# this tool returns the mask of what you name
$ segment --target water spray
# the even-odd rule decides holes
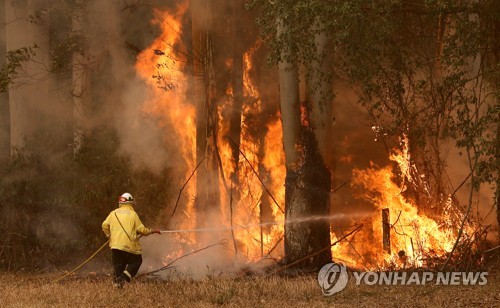
[[[273,222],[268,222],[257,224],[242,226],[237,225],[232,227],[209,227],[205,228],[185,229],[161,230],[160,231],[162,234],[167,233],[186,233],[209,232],[217,232],[237,230],[244,230],[269,226],[282,225],[293,223],[311,222],[318,221],[332,221],[344,219],[349,218],[366,218],[375,214],[372,212],[366,213],[344,214],[340,214],[324,216],[311,216],[303,218],[298,218],[294,219],[277,221]]]
[[[279,225],[283,225],[291,223],[311,222],[318,221],[332,221],[350,218],[366,218],[374,215],[374,212],[361,212],[363,213],[345,214],[340,214],[325,216],[312,216],[301,218],[257,224],[243,226],[223,227],[212,227],[206,228],[186,229],[161,230],[161,234],[176,233],[184,233],[207,232],[216,232],[236,230],[242,230],[261,227]],[[106,247],[110,240],[108,240],[95,252],[90,257],[77,267],[51,283],[56,283],[67,277],[75,272],[91,260],[101,251]],[[220,244],[220,242],[202,249],[201,250]],[[168,266],[152,272],[156,272],[167,268]]]

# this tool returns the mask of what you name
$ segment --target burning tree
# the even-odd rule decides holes
[[[220,159],[218,145],[218,126],[217,97],[214,54],[213,29],[213,1],[192,1],[190,7],[193,16],[192,21],[192,46],[194,55],[193,60],[193,84],[188,85],[194,88],[194,103],[196,110],[196,161],[200,162],[204,160],[201,168],[197,170],[195,206],[198,213],[206,213],[198,217],[197,226],[207,226],[207,220],[218,220],[220,216],[220,200],[219,177],[224,175],[219,175]]]
[[[329,80],[330,75],[314,67],[322,48],[317,39],[322,35],[329,34],[328,54],[322,54],[324,61],[330,60],[333,65],[331,72],[340,80],[346,80],[357,90],[360,103],[366,108],[378,139],[385,143],[388,151],[394,146],[403,150],[403,143],[407,148],[408,165],[399,174],[400,192],[418,208],[416,215],[427,215],[437,221],[445,221],[451,212],[454,216],[452,229],[455,244],[441,251],[445,256],[450,249],[452,254],[472,217],[473,196],[478,194],[480,183],[493,183],[498,176],[495,159],[498,144],[495,140],[498,118],[498,95],[495,47],[498,7],[492,0],[480,3],[472,1],[447,1],[438,3],[397,1],[389,3],[382,1],[345,1],[333,4],[319,1],[284,1],[279,3],[255,0],[251,3],[266,12],[259,20],[263,35],[270,44],[272,51],[271,59],[281,64],[283,76],[288,76],[287,89],[288,101],[298,105],[297,77],[300,66],[319,72],[320,80]],[[465,154],[468,172],[460,182],[454,184],[447,172],[446,157],[452,143],[459,154]],[[457,191],[468,181],[470,189],[463,206],[457,196]],[[402,137],[408,141],[398,144],[395,140]]]
[[[182,162],[177,171],[180,179],[189,177],[182,199],[168,215],[173,215],[170,226],[181,226],[185,228],[232,226],[236,229],[224,235],[234,236],[234,248],[236,255],[252,260],[260,259],[272,251],[278,251],[283,227],[272,222],[282,219],[281,165],[282,149],[280,149],[281,131],[274,106],[262,116],[262,98],[254,83],[255,72],[252,64],[256,46],[244,46],[241,42],[230,44],[229,52],[216,43],[216,30],[225,25],[226,19],[214,20],[210,11],[216,9],[207,1],[193,1],[190,5],[180,4],[175,13],[157,11],[155,22],[162,28],[163,33],[149,48],[138,56],[137,71],[152,86],[153,94],[145,106],[146,112],[163,118],[162,125],[175,133],[165,138],[178,144],[179,156]],[[217,10],[230,10],[237,20],[240,3],[227,2]],[[190,243],[204,242],[203,238],[188,237]],[[221,72],[226,71],[231,78],[226,78]],[[258,225],[265,221],[269,226]]]
[[[173,60],[179,54],[157,47],[153,47],[156,51],[152,57],[157,59],[170,58],[156,65],[159,72],[155,75],[161,89],[176,90],[178,86],[169,86],[172,80],[183,80],[194,89],[192,112],[196,122],[196,158],[190,157],[190,166],[201,163],[197,170],[194,208],[199,226],[206,225],[207,216],[214,215],[218,221],[221,214],[226,214],[229,202],[229,220],[243,220],[245,225],[268,223],[280,219],[283,214],[283,201],[273,196],[283,194],[279,178],[268,173],[280,172],[280,161],[272,162],[267,158],[273,156],[269,149],[277,149],[271,143],[280,143],[281,136],[273,140],[269,133],[275,134],[276,112],[264,112],[263,103],[258,90],[253,84],[251,76],[254,46],[244,54],[242,76],[244,103],[240,108],[238,84],[240,48],[235,41],[232,59],[233,79],[226,91],[230,106],[216,103],[220,98],[216,84],[221,79],[216,76],[214,52],[212,9],[210,2],[193,1],[190,6],[192,18],[192,52],[194,69],[176,66]],[[330,245],[329,221],[300,221],[311,216],[329,216],[330,173],[322,158],[328,153],[326,137],[331,121],[328,99],[321,91],[328,91],[325,81],[318,76],[319,72],[311,70],[308,94],[310,98],[309,102],[299,103],[298,96],[289,97],[299,91],[297,75],[289,74],[286,63],[280,70],[281,90],[281,108],[287,176],[285,183],[285,238],[284,242],[286,261],[293,262]],[[259,232],[245,230],[258,244],[261,258],[265,250],[272,251],[280,240],[281,226],[263,229],[261,225]],[[330,250],[304,263],[317,267],[331,260]],[[254,245],[236,235],[235,250],[247,250]],[[167,43],[166,48],[173,48],[180,43],[177,38]],[[322,67],[322,56],[318,54],[316,67]],[[324,46],[326,38],[318,36],[318,44]],[[154,44],[163,44],[168,39],[164,38]],[[166,23],[180,23],[171,19]],[[233,202],[235,202],[235,211],[233,219]],[[239,9],[233,7],[236,15]],[[179,73],[182,77],[173,79]],[[162,95],[180,95],[171,93]]]
[[[437,40],[423,38],[419,43],[400,33],[408,16],[404,8],[395,10],[389,6],[380,18],[377,8],[353,1],[352,7],[323,7],[322,2],[265,4],[268,14],[261,24],[272,49],[272,59],[277,62],[280,91],[280,113],[267,101],[263,101],[251,78],[253,48],[234,45],[231,53],[220,51],[214,28],[222,22],[211,19],[211,3],[192,1],[190,8],[192,26],[182,28],[187,5],[180,5],[176,14],[157,12],[157,22],[163,29],[163,35],[138,57],[137,69],[143,77],[157,87],[147,107],[148,112],[164,115],[164,125],[173,131],[179,140],[179,151],[185,167],[180,172],[185,178],[196,169],[196,181],[188,184],[187,195],[194,196],[196,201],[184,200],[178,210],[186,217],[176,217],[175,223],[186,228],[206,225],[208,212],[216,213],[213,224],[231,226],[235,252],[254,261],[274,251],[284,237],[283,253],[287,263],[301,262],[304,267],[317,267],[331,260],[333,253],[356,264],[367,264],[371,267],[395,264],[421,266],[424,255],[431,254],[441,257],[455,249],[457,241],[473,222],[469,217],[472,201],[461,209],[450,183],[446,183],[446,171],[442,151],[443,137],[454,137],[469,153],[470,178],[475,182],[481,161],[491,151],[482,140],[487,137],[495,118],[495,109],[480,106],[491,106],[488,100],[473,106],[470,94],[478,93],[477,100],[491,88],[485,87],[477,92],[471,91],[463,65],[453,60],[458,54],[446,56],[453,46],[448,43],[455,37],[433,24],[420,30],[431,32],[441,29]],[[331,167],[332,99],[331,83],[334,73],[351,81],[372,120],[379,139],[398,148],[391,158],[399,167],[399,174],[384,168],[353,171],[353,182],[369,194],[358,193],[360,197],[370,201],[377,210],[388,208],[391,214],[386,223],[393,238],[385,255],[373,247],[359,247],[363,241],[377,241],[382,228],[379,215],[364,217],[368,223],[356,240],[327,249],[333,241],[343,237],[341,233],[331,232],[329,220],[310,221],[310,217],[328,217],[330,211]],[[383,33],[372,33],[377,27],[341,27],[340,19],[349,25],[348,18],[360,15],[382,26]],[[420,55],[409,52],[415,50],[430,58],[436,49],[443,55],[429,66],[422,65]],[[216,73],[225,65],[231,76],[227,81]],[[284,224],[264,228],[261,224],[279,221],[284,216]],[[181,33],[189,32],[189,43],[182,45]],[[425,17],[440,25],[441,20],[426,12]],[[386,189],[382,190],[370,186],[366,179]],[[238,7],[226,5],[237,17]],[[265,109],[275,110],[264,119]],[[382,194],[382,198],[372,198],[371,194]],[[479,72],[471,80],[479,81]],[[467,21],[457,17],[456,23]],[[395,144],[395,136],[403,138]],[[244,100],[239,102],[240,90]],[[410,24],[411,30],[419,26]],[[244,69],[239,73],[240,62]],[[187,46],[183,53],[180,46]],[[270,160],[277,153],[278,159]]]
[[[498,147],[498,83],[498,1],[339,1],[252,1],[262,12],[243,10],[244,1],[165,1],[114,3],[107,1],[29,1],[5,1],[6,17],[15,21],[6,23],[7,64],[3,67],[3,90],[16,77],[19,82],[32,83],[21,72],[40,77],[36,83],[41,91],[30,91],[36,84],[18,85],[2,98],[10,123],[2,138],[5,148],[22,146],[26,137],[47,123],[68,123],[60,141],[71,160],[85,154],[85,136],[93,140],[94,127],[106,126],[119,137],[102,137],[113,153],[123,150],[136,165],[147,168],[148,174],[174,172],[173,183],[184,183],[174,204],[165,207],[158,224],[189,231],[201,228],[208,233],[173,234],[179,246],[161,258],[176,258],[187,249],[196,251],[208,241],[232,238],[232,250],[220,253],[226,259],[267,265],[270,259],[314,269],[333,259],[341,260],[355,267],[377,268],[386,267],[427,266],[437,261],[449,263],[479,247],[487,232],[479,220],[479,193],[487,183],[496,184],[498,220]],[[384,166],[366,161],[367,168],[353,162],[344,146],[344,137],[333,115],[333,102],[342,107],[340,98],[354,92],[367,116],[361,123],[386,149]],[[348,208],[329,203],[341,176],[336,166],[347,166],[350,179],[341,186],[353,201]],[[53,112],[51,106],[64,94],[68,97],[63,112]],[[150,38],[146,38],[146,26],[137,21],[155,15]],[[466,167],[452,175],[448,166],[460,163]],[[258,38],[253,20],[258,16],[263,36]],[[43,110],[43,122],[29,120],[37,113],[32,110]],[[264,59],[270,51],[271,68],[264,68]],[[15,32],[25,29],[30,36],[19,37]],[[112,18],[97,22],[105,14],[114,14]],[[340,158],[335,154],[345,149],[347,156]],[[348,117],[340,111],[339,123]],[[162,192],[171,188],[161,182]],[[168,161],[172,170],[162,170]],[[104,34],[114,39],[101,40]],[[332,88],[341,94],[334,97]],[[27,48],[35,42],[38,48]]]
[[[280,15],[277,19],[277,32],[278,40],[283,40],[285,45],[282,52],[279,64],[281,107],[283,130],[283,141],[286,159],[285,203],[286,211],[286,220],[290,222],[285,225],[285,257],[288,263],[292,263],[302,259],[330,245],[329,227],[329,221],[302,222],[301,218],[313,216],[328,216],[330,211],[329,194],[331,184],[330,179],[330,173],[325,163],[325,157],[327,153],[326,136],[332,121],[328,116],[331,108],[331,103],[327,101],[328,81],[317,77],[321,71],[324,47],[326,39],[320,28],[317,36],[316,65],[310,73],[311,77],[307,95],[311,100],[300,103],[298,64],[291,53],[292,43],[286,35],[289,30],[291,20]],[[331,260],[330,250],[324,250],[324,252],[305,261],[305,266],[321,266]]]

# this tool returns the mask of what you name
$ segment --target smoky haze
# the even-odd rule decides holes
[[[179,1],[124,1],[90,0],[78,2],[85,14],[81,34],[85,43],[83,47],[83,63],[89,79],[83,99],[83,115],[86,137],[90,139],[103,131],[113,131],[109,138],[117,138],[116,152],[129,160],[134,170],[149,172],[157,177],[171,171],[173,182],[158,184],[171,186],[157,207],[162,208],[156,216],[150,213],[153,205],[139,202],[138,213],[147,212],[145,223],[149,228],[182,228],[187,225],[194,226],[196,218],[189,216],[187,204],[195,199],[193,192],[184,191],[175,218],[170,217],[178,193],[191,171],[185,164],[182,148],[174,127],[186,123],[176,123],[147,110],[147,104],[157,91],[136,73],[137,55],[142,52],[154,52],[153,42],[161,33],[159,26],[151,22],[157,9],[175,11]],[[27,76],[20,74],[6,93],[0,93],[0,160],[9,158],[11,146],[23,147],[28,138],[43,139],[38,134],[48,136],[54,143],[36,148],[43,163],[49,166],[58,166],[74,149],[73,76],[71,70],[51,71],[54,54],[49,47],[59,37],[72,33],[74,25],[71,21],[74,12],[57,1],[8,1],[0,10],[0,21],[3,26],[0,35],[0,58],[5,59],[5,51],[37,44],[36,55],[32,61],[23,64],[21,70],[27,70]],[[367,113],[358,103],[358,95],[344,83],[336,82],[334,86],[334,124],[328,135],[334,145],[328,164],[333,174],[331,201],[331,213],[345,213],[346,217],[335,222],[332,229],[338,231],[338,226],[347,226],[357,221],[354,215],[374,210],[370,201],[355,198],[350,182],[353,168],[363,169],[391,164],[387,156],[398,140],[390,140],[385,145],[381,139],[377,140]],[[159,274],[163,279],[186,275],[197,278],[224,272],[237,272],[250,266],[254,272],[274,261],[249,265],[243,254],[234,260],[234,245],[244,249],[243,243],[233,243],[231,232],[207,232],[196,236],[196,244],[188,240],[184,235],[172,233],[141,238],[144,251],[144,262],[141,272],[153,270],[187,253],[224,240],[222,244],[176,262],[175,267]],[[75,223],[78,215],[64,215],[51,207],[40,210],[32,221],[35,226],[33,232],[47,247],[71,245],[86,238],[85,230]],[[266,67],[267,49],[262,43],[252,58],[255,67],[252,73],[263,103],[262,112],[266,114],[265,126],[275,119],[279,109],[279,87],[276,67]],[[223,65],[215,71],[224,77],[218,87],[218,93],[225,93],[230,82],[231,50],[226,44],[231,31],[227,21],[231,7],[226,3],[212,12],[222,25],[214,29],[215,55]],[[447,173],[452,187],[457,187],[468,175],[467,162],[453,144],[446,144]],[[475,208],[486,224],[497,224],[491,212],[493,189],[486,187],[475,198]],[[93,204],[80,212],[86,224],[98,230],[103,219],[95,208],[110,210],[118,205],[109,202],[105,204]],[[258,38],[253,13],[247,13],[242,22],[247,29],[241,39],[251,47]],[[228,222],[229,212],[201,212],[209,227]],[[191,13],[198,25],[206,25],[207,12],[199,7]],[[464,186],[456,192],[458,200],[467,200],[468,188]],[[106,200],[115,200],[119,192],[105,187]],[[2,217],[13,216],[13,207],[2,205]],[[16,177],[1,178],[0,185],[16,182]],[[29,15],[34,12],[43,12],[36,21],[29,22]],[[58,9],[67,10],[69,16],[54,18]],[[72,189],[69,184],[55,190]],[[283,253],[282,243],[275,252]],[[30,176],[45,177],[33,171]],[[56,25],[55,20],[61,20],[61,26]],[[222,104],[225,99],[219,98],[217,103]],[[190,26],[184,18],[184,27]],[[31,8],[28,3],[37,3]],[[169,102],[164,102],[168,110]],[[54,24],[49,28],[48,21]]]

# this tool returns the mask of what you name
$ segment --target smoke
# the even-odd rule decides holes
[[[339,83],[335,88],[336,96],[334,100],[335,110],[335,123],[332,128],[331,136],[336,136],[333,141],[334,145],[334,149],[333,160],[328,164],[335,167],[332,172],[334,176],[332,183],[332,188],[334,191],[331,196],[332,213],[344,212],[342,213],[350,213],[372,209],[372,206],[367,202],[354,198],[353,192],[350,188],[350,183],[352,176],[352,170],[355,168],[362,169],[369,168],[373,164],[384,166],[390,163],[387,151],[384,145],[380,140],[376,142],[376,137],[370,126],[370,121],[366,111],[357,103],[358,97],[350,87]]]
[[[465,211],[468,207],[471,188],[469,176],[471,172],[468,159],[465,155],[461,155],[462,149],[457,148],[454,141],[449,141],[442,144],[443,160],[447,162],[445,167],[446,177],[451,188],[456,189],[455,196],[459,202],[459,206]],[[471,216],[477,218],[484,225],[499,226],[496,219],[494,194],[495,190],[494,184],[482,184],[479,191],[473,193],[472,201],[472,207]],[[489,239],[494,240],[497,235],[494,229],[488,233]]]
[[[195,279],[200,279],[210,276],[216,276],[236,272],[241,265],[234,260],[234,253],[228,249],[227,242],[223,240],[224,236],[217,236],[216,233],[212,235],[213,241],[199,241],[195,244],[187,244],[181,235],[175,234],[164,234],[160,236],[154,235],[141,239],[141,244],[143,248],[143,264],[141,268],[141,272],[149,272],[160,269],[167,265],[170,267],[155,274],[161,278],[168,280],[188,278]]]
[[[339,188],[331,196],[332,212],[351,213],[371,209],[372,205],[368,201],[354,198],[353,190],[349,184],[353,168],[362,169],[370,168],[374,165],[382,167],[391,164],[388,158],[388,152],[396,146],[396,140],[383,140],[377,136],[370,126],[371,121],[367,113],[357,102],[358,98],[354,92],[347,86],[340,84],[335,89],[337,95],[335,99],[336,122],[330,135],[335,136],[334,159],[330,164],[334,167],[333,189]],[[441,158],[446,164],[443,179],[445,183],[452,191],[457,189],[454,196],[460,208],[465,211],[468,205],[469,195],[471,189],[470,180],[463,182],[471,174],[466,155],[460,155],[461,150],[456,145],[454,140],[440,143]],[[481,185],[480,191],[473,194],[473,204],[471,216],[476,218],[484,225],[497,226],[493,197],[494,193],[493,185]],[[492,241],[497,234],[493,229],[488,235]],[[431,173],[424,176],[432,177]],[[334,230],[339,230],[334,224]],[[347,224],[349,220],[342,222]]]
[[[86,40],[86,67],[91,77],[86,100],[87,108],[85,113],[86,129],[90,131],[104,127],[113,129],[118,139],[118,152],[129,158],[135,168],[149,170],[158,174],[167,168],[185,165],[179,155],[180,151],[172,126],[180,123],[168,123],[145,111],[145,102],[149,101],[152,94],[149,86],[136,75],[135,65],[138,52],[146,49],[159,34],[159,29],[149,23],[153,15],[153,8],[163,1],[152,1],[153,5],[141,5],[141,0],[126,6],[123,1],[86,0],[82,9],[86,10],[83,34]],[[57,146],[49,145],[38,148],[42,159],[48,166],[60,164],[64,155],[71,154],[73,125],[73,103],[71,77],[62,73],[48,76],[46,70],[49,65],[49,41],[38,42],[42,38],[48,38],[46,24],[31,24],[27,22],[28,11],[17,8],[4,15],[0,11],[0,20],[5,17],[7,38],[4,31],[0,32],[0,49],[26,47],[36,43],[39,47],[36,60],[43,66],[28,66],[27,69],[45,75],[38,81],[12,89],[8,97],[0,95],[0,144],[6,144],[12,132],[11,127],[19,130],[14,132],[16,142],[20,142],[23,132],[32,133],[37,132],[41,126],[50,127],[50,139],[60,141]],[[387,149],[381,141],[376,142],[366,114],[357,103],[357,97],[347,86],[339,85],[336,89],[337,95],[335,102],[336,122],[330,135],[335,143],[333,159],[327,164],[333,167],[333,188],[343,187],[331,194],[332,212],[344,213],[361,212],[371,208],[370,204],[353,198],[349,183],[353,168],[368,168],[372,162],[383,167],[389,163]],[[203,276],[225,272],[235,272],[249,266],[248,258],[241,251],[238,259],[234,259],[232,236],[229,232],[214,233],[197,236],[195,246],[193,238],[176,235],[151,236],[140,240],[144,247],[144,270],[159,268],[179,255],[167,257],[178,252],[188,253],[223,240],[227,241],[227,245],[218,245],[178,261],[175,270],[179,273],[189,273]],[[47,246],[64,243],[69,243],[82,236],[72,223],[72,219],[59,215],[52,210],[41,212],[34,224],[36,234]],[[276,70],[263,70],[266,53],[261,48],[254,64],[264,107],[276,110],[278,88]],[[458,150],[450,143],[445,159],[448,163],[447,172],[452,187],[457,187],[468,174],[467,160],[457,154]],[[486,188],[474,197],[475,210],[490,224],[496,223],[493,215],[489,214],[492,202],[492,189]],[[207,25],[204,1],[192,1],[193,19],[200,31]],[[456,192],[462,206],[468,198],[469,186],[465,185]],[[209,221],[220,221],[222,216],[227,218],[228,214],[200,213]],[[54,27],[51,39],[70,31],[67,24],[65,28]],[[16,125],[10,126],[6,119],[8,114],[12,114]],[[220,6],[215,11],[223,17],[227,8]],[[18,102],[15,109],[8,110],[9,98],[13,106]],[[348,223],[350,219],[346,218],[340,225]],[[192,198],[185,193],[182,198]],[[2,147],[7,154],[9,147]],[[173,2],[162,6],[174,6]],[[51,217],[50,225],[45,217]],[[178,213],[183,209],[181,204]]]
[[[99,79],[110,79],[109,87],[100,89],[101,104],[105,105],[104,114],[92,120],[96,123],[111,122],[119,139],[119,152],[128,157],[136,169],[145,168],[158,174],[165,168],[176,164],[171,160],[173,155],[166,146],[165,137],[168,133],[159,123],[157,119],[144,112],[144,104],[150,94],[148,86],[136,76],[134,67],[136,59],[137,49],[144,49],[156,35],[149,23],[144,21],[151,19],[152,9],[148,6],[143,8],[128,15],[115,2],[107,1],[93,1],[88,3],[89,15],[92,19],[92,26],[87,36],[90,46],[90,50],[96,59],[109,61],[110,71]],[[142,18],[140,23],[131,21],[138,18]]]
[[[139,168],[145,167],[154,172],[159,173],[166,167],[168,162],[171,161],[171,155],[168,151],[163,136],[164,132],[160,128],[157,122],[152,118],[144,114],[142,110],[142,103],[146,100],[147,90],[141,81],[135,79],[131,79],[122,96],[123,108],[116,114],[115,125],[120,141],[120,151],[131,159],[133,165]]]
[[[256,263],[250,261],[245,251],[239,251],[236,259],[232,236],[230,230],[219,230],[221,226],[220,219],[215,217],[221,215],[211,211],[201,214],[206,221],[207,231],[197,232],[164,233],[160,236],[156,235],[140,238],[143,249],[143,264],[140,272],[150,272],[168,265],[170,267],[154,274],[159,278],[167,280],[186,279],[200,279],[222,275],[231,275],[239,273],[246,268],[256,273],[269,263],[263,262]]]

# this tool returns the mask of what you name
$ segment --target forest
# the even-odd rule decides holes
[[[201,249],[202,258],[183,258],[175,270],[185,274],[285,271],[314,272],[333,259],[355,269],[451,268],[465,270],[482,269],[499,246],[500,44],[500,1],[446,0],[391,1],[336,0],[0,0],[0,212],[0,271],[55,272],[78,264],[106,241],[100,226],[110,211],[118,206],[118,196],[129,191],[136,199],[136,209],[145,225],[170,232],[140,240],[144,248],[143,272],[163,267],[171,261]],[[101,262],[109,261],[109,254],[100,254]]]

